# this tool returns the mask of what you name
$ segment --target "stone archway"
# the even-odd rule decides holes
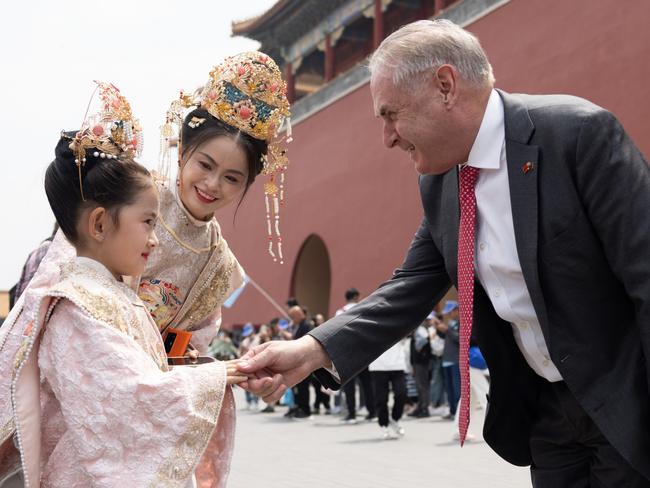
[[[311,315],[321,313],[327,318],[329,314],[329,305],[331,282],[331,268],[328,250],[323,240],[317,234],[312,234],[304,241],[295,263],[291,283],[291,295],[295,297],[301,305],[307,307]]]

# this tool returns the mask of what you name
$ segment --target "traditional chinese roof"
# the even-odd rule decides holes
[[[256,40],[261,43],[260,50],[268,54],[279,62],[282,62],[280,48],[289,46],[320,23],[333,11],[347,0],[278,0],[270,9],[258,17],[238,22],[232,22],[232,34],[236,36],[242,36]]]

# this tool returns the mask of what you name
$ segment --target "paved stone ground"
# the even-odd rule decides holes
[[[528,469],[510,465],[500,458],[481,440],[467,444],[462,448],[452,440],[454,424],[436,417],[428,419],[404,419],[405,437],[398,440],[380,440],[378,424],[363,422],[356,425],[348,425],[341,422],[339,416],[312,416],[311,420],[295,421],[284,419],[285,407],[276,407],[276,413],[264,414],[243,409],[245,402],[239,389],[236,393],[238,408],[236,444],[228,488],[294,488],[301,487],[320,488],[465,488],[527,488],[531,486]],[[475,434],[480,433],[482,411],[475,411],[470,429]]]

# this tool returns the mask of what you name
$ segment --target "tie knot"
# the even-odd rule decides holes
[[[466,165],[460,168],[460,180],[462,188],[474,188],[476,184],[480,170],[481,169]]]

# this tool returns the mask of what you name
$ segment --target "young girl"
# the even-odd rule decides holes
[[[62,264],[58,281],[45,287],[34,282],[21,300],[20,307],[3,326],[0,341],[0,479],[15,466],[19,453],[26,487],[137,486],[194,487],[194,471],[199,466],[201,486],[224,486],[232,439],[231,418],[224,418],[223,405],[233,401],[227,385],[241,380],[232,366],[222,362],[169,369],[159,330],[136,294],[120,278],[140,275],[158,243],[154,230],[159,211],[158,193],[147,170],[132,160],[139,144],[138,129],[127,102],[112,85],[99,84],[104,110],[77,133],[63,133],[45,177],[45,188],[50,205],[63,233],[76,250],[76,257]]]
[[[164,336],[169,327],[192,332],[191,344],[203,354],[219,330],[222,302],[243,283],[243,270],[224,239],[214,215],[216,210],[231,205],[239,204],[258,174],[262,172],[271,178],[266,184],[268,218],[274,217],[282,195],[283,174],[287,160],[275,137],[289,111],[285,85],[278,67],[271,58],[260,52],[245,52],[227,59],[213,70],[207,83],[197,96],[183,95],[172,104],[163,127],[163,154],[157,182],[161,203],[158,233],[161,244],[151,254],[143,274],[136,284],[139,293]],[[171,142],[178,138],[178,170],[176,184],[169,184],[171,160]],[[268,233],[275,231],[279,237],[279,224],[275,217],[273,229],[269,220]],[[278,238],[277,256],[281,258],[281,242]],[[269,247],[274,244],[269,235]]]

